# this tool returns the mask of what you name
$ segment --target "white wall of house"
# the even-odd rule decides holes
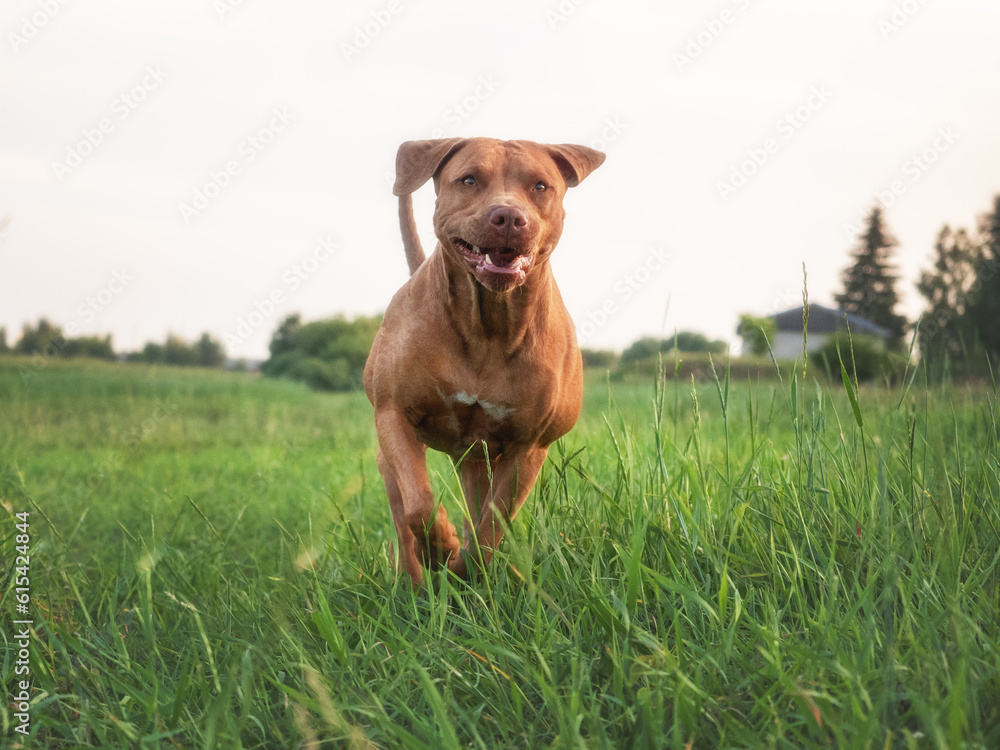
[[[803,337],[801,332],[788,332],[780,331],[776,334],[775,341],[771,343],[775,359],[795,359],[801,357],[803,346]],[[808,348],[810,352],[822,347],[829,340],[830,334],[820,334],[812,333],[808,339]]]
[[[770,342],[775,359],[793,360],[801,357],[803,343],[801,334],[797,332],[777,332],[775,341]],[[824,346],[832,335],[828,333],[814,333],[809,335],[808,344],[809,353],[813,353]],[[740,340],[742,345],[741,352],[742,356],[752,356],[753,342],[744,338]],[[881,345],[880,348],[884,348],[884,341],[878,340],[876,345]]]

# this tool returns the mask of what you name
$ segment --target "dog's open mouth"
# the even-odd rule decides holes
[[[523,282],[533,257],[526,251],[507,247],[494,247],[488,248],[480,247],[460,238],[453,238],[452,243],[470,265],[476,278],[485,286],[495,291],[505,291]]]
[[[477,263],[482,263],[488,267],[500,270],[511,268],[520,259],[529,259],[522,251],[512,248],[503,247],[495,248],[482,248],[456,237],[452,242],[463,251],[467,258]]]

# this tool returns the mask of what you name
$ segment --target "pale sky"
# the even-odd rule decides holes
[[[552,263],[584,346],[622,349],[637,337],[690,329],[733,342],[740,312],[767,314],[800,304],[804,261],[812,301],[831,304],[853,243],[847,229],[884,194],[889,228],[898,237],[903,311],[913,317],[922,305],[911,284],[928,261],[935,235],[944,223],[972,228],[1000,190],[1000,4],[995,0],[838,0],[725,0],[697,3],[585,0],[491,4],[440,0],[381,0],[333,3],[253,0],[5,0],[0,13],[0,323],[15,341],[23,324],[45,316],[80,335],[112,333],[117,350],[131,350],[173,332],[191,340],[205,330],[226,342],[229,356],[265,358],[271,333],[286,313],[301,312],[306,319],[380,312],[407,275],[390,185],[395,151],[402,140],[462,135],[587,144],[606,151],[607,163],[566,196],[567,226]],[[433,188],[425,186],[414,200],[425,247],[432,248]]]

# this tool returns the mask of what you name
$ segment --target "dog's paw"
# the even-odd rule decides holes
[[[441,507],[435,523],[431,528],[429,534],[429,540],[431,545],[437,552],[439,559],[443,565],[451,558],[455,558],[459,556],[460,543],[456,527],[447,519],[445,508]]]
[[[419,588],[422,582],[423,570],[420,560],[413,549],[417,546],[412,536],[408,544],[401,544],[397,553],[394,544],[390,542],[388,551],[390,559],[393,563],[396,575],[404,574],[409,576],[414,587]]]
[[[449,559],[447,567],[454,574],[459,578],[465,580],[469,580],[472,567],[468,558],[469,554],[468,549],[460,549],[457,553]]]
[[[423,564],[433,569],[439,568],[458,555],[460,546],[457,531],[454,525],[448,521],[446,509],[442,505],[438,510],[432,523],[429,524],[422,519],[411,519],[410,528],[414,538],[414,549]]]

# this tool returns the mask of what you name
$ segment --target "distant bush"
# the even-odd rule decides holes
[[[35,325],[25,324],[20,337],[13,347],[7,346],[5,329],[0,329],[0,353],[70,358],[81,357],[109,360],[115,360],[119,357],[114,350],[111,336],[87,336],[68,338],[60,327],[43,318]],[[220,343],[205,332],[197,342],[189,344],[177,336],[169,335],[164,345],[150,342],[139,352],[126,356],[127,361],[188,366],[221,367],[226,363],[225,351]]]
[[[780,361],[778,370],[770,357],[741,357],[731,358],[727,355],[716,355],[705,352],[686,353],[674,351],[657,356],[622,364],[612,374],[612,381],[647,380],[655,376],[662,366],[666,379],[689,382],[693,379],[698,382],[712,382],[716,376],[722,380],[728,367],[732,382],[751,380],[776,380],[780,377],[789,379],[795,367],[793,362]]]
[[[36,325],[24,324],[20,338],[12,348],[7,345],[5,330],[0,329],[0,352],[27,355],[41,355],[47,357],[86,357],[110,360],[116,359],[110,335],[103,337],[90,336],[74,338],[67,338],[60,327],[43,318]]]
[[[581,350],[584,368],[597,368],[608,369],[616,366],[619,358],[616,352],[609,350],[598,350],[585,348]]]
[[[649,359],[654,357],[658,354],[669,350],[666,346],[666,341],[650,337],[644,337],[634,342],[623,351],[621,358],[622,364]]]
[[[66,357],[88,357],[97,359],[112,360],[117,359],[113,348],[111,336],[107,335],[103,338],[95,336],[81,337],[73,339],[67,339],[62,354]]]
[[[271,356],[261,367],[262,374],[269,377],[285,377],[304,382],[315,389],[330,391],[345,391],[361,388],[364,368],[370,348],[381,322],[381,317],[360,317],[350,321],[342,316],[303,324],[298,313],[285,318],[273,336],[269,347]]]
[[[639,361],[654,357],[658,354],[672,352],[676,346],[677,351],[690,353],[705,352],[716,354],[725,354],[728,350],[728,344],[720,340],[710,341],[705,335],[695,332],[683,331],[678,333],[673,337],[662,339],[651,337],[641,338],[625,349],[621,357],[621,362],[625,364],[630,362]]]
[[[215,368],[224,366],[226,359],[225,352],[220,342],[212,338],[208,333],[204,333],[197,342],[189,344],[176,335],[170,334],[163,345],[153,342],[147,343],[141,351],[128,355],[128,361],[191,367],[202,367]]]
[[[831,378],[836,379],[840,376],[840,365],[841,359],[849,375],[861,382],[870,381],[880,381],[897,382],[905,372],[907,361],[906,355],[895,352],[887,352],[882,341],[874,337],[853,335],[849,337],[845,331],[832,336],[812,356],[819,361]]]

